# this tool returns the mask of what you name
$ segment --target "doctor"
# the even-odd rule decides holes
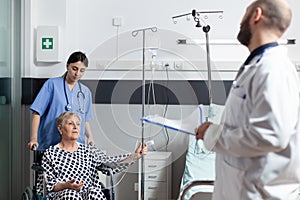
[[[79,114],[82,120],[80,136],[77,141],[84,144],[85,142],[90,143],[94,143],[89,121],[93,119],[92,110],[92,97],[89,88],[79,82],[88,67],[88,60],[85,54],[79,51],[71,54],[67,61],[66,68],[67,70],[62,77],[51,78],[46,81],[29,109],[33,112],[32,117],[32,122],[31,139],[28,145],[29,149],[32,149],[33,145],[37,145],[39,150],[44,150],[56,144],[60,141],[60,135],[57,129],[56,124],[57,117],[62,113],[66,111],[71,111]]]
[[[297,199],[300,183],[300,118],[299,114],[300,108],[300,88],[298,75],[293,64],[288,59],[286,49],[278,45],[277,41],[287,29],[291,20],[291,9],[285,0],[255,0],[247,9],[241,23],[238,39],[251,52],[237,76],[227,100],[220,125],[207,122],[196,129],[196,139],[203,139],[206,148],[216,152],[216,178],[213,197],[214,200],[259,200],[263,199],[274,200],[293,200]]]

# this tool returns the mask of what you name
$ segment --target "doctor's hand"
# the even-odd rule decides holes
[[[197,128],[195,129],[196,137],[197,140],[201,139],[203,140],[205,133],[208,128],[212,123],[213,122],[205,122]]]

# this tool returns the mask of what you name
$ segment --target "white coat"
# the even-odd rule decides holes
[[[293,64],[288,60],[286,49],[280,46],[266,49],[262,56],[255,56],[233,85],[227,100],[220,125],[213,124],[208,128],[204,138],[204,144],[207,149],[217,152],[216,161],[216,177],[213,200],[255,200],[268,199],[293,200],[297,198],[300,179],[300,102],[299,97],[300,93],[299,78],[296,70]]]

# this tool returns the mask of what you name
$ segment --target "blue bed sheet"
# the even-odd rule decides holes
[[[205,148],[202,140],[196,140],[194,136],[189,136],[189,145],[187,150],[186,159],[186,163],[183,175],[180,188],[180,193],[186,185],[195,180],[215,180],[215,153],[207,150]],[[214,123],[219,123],[223,112],[224,106],[216,105],[211,105],[211,107],[200,106],[200,122],[205,121],[210,117],[209,121],[211,121]],[[193,194],[199,191],[208,192],[213,192],[213,186],[198,186],[190,189],[185,196],[185,199],[190,199]]]

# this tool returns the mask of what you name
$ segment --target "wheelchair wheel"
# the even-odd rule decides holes
[[[25,188],[25,190],[22,195],[22,199],[25,200],[33,200],[33,194],[31,189],[29,186]]]

